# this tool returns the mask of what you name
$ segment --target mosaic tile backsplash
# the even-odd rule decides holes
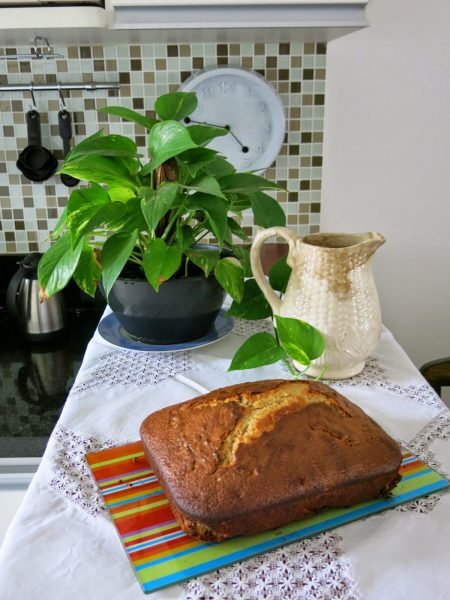
[[[311,43],[194,43],[170,45],[157,44],[105,46],[55,47],[54,51],[64,55],[62,59],[17,61],[1,59],[2,55],[31,52],[29,47],[0,48],[0,84],[23,84],[120,81],[120,89],[106,91],[64,91],[66,106],[73,116],[73,144],[103,127],[105,132],[133,136],[139,147],[146,148],[145,130],[140,126],[123,122],[116,117],[97,113],[96,109],[109,105],[119,105],[150,114],[157,96],[177,89],[192,73],[205,68],[226,65],[254,70],[264,76],[278,92],[285,107],[287,119],[287,133],[279,157],[266,172],[267,177],[280,183],[287,192],[277,192],[275,196],[287,214],[288,226],[300,234],[318,231],[320,215],[325,76],[326,72],[326,45]],[[29,92],[0,92],[0,253],[12,252],[44,251],[49,245],[48,236],[68,200],[70,189],[63,185],[58,175],[41,183],[28,181],[15,166],[18,155],[27,145],[26,113],[32,104]],[[61,162],[63,154],[57,119],[59,100],[57,91],[35,92],[36,105],[41,117],[42,142]],[[248,234],[255,233],[251,215],[244,215],[244,225]]]

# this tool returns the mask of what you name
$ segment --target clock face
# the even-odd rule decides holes
[[[270,166],[279,154],[285,133],[285,118],[284,109],[280,98],[273,88],[258,74],[238,68],[219,67],[193,75],[181,87],[182,91],[193,91],[197,93],[198,107],[190,116],[191,122],[228,127],[230,134],[215,139],[207,146],[222,153],[238,171],[265,170]]]

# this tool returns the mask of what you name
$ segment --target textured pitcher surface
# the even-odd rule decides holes
[[[362,370],[366,359],[376,346],[381,330],[381,312],[371,266],[371,256],[384,241],[383,237],[376,233],[353,234],[333,233],[312,234],[301,238],[286,228],[276,227],[258,233],[252,247],[252,268],[256,279],[271,305],[274,313],[282,316],[302,319],[320,330],[325,339],[325,351],[321,357],[313,362],[307,373],[314,376],[319,374],[326,364],[325,378],[339,379],[354,376]],[[288,264],[293,269],[284,298],[280,301],[267,282],[260,267],[260,249],[265,240],[277,234],[286,239],[289,244]],[[295,365],[303,370],[303,365]]]

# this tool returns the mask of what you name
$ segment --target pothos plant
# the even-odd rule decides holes
[[[66,173],[88,184],[71,192],[67,205],[51,235],[52,245],[40,260],[38,274],[43,301],[63,289],[72,277],[83,291],[93,296],[101,280],[106,298],[126,265],[133,262],[157,293],[167,279],[188,276],[190,262],[196,265],[207,277],[214,276],[233,300],[231,315],[240,306],[247,306],[250,285],[246,278],[251,276],[248,247],[250,240],[238,221],[244,210],[252,210],[256,224],[263,227],[285,224],[285,215],[280,206],[266,191],[280,189],[279,185],[253,173],[240,173],[216,151],[205,146],[214,138],[228,134],[230,129],[203,123],[185,124],[184,120],[197,108],[196,93],[175,92],[160,96],[155,103],[155,116],[145,116],[123,107],[114,106],[102,108],[100,112],[116,116],[144,127],[148,134],[147,157],[140,154],[134,140],[121,135],[107,135],[101,130],[78,144],[68,153],[60,173]],[[298,332],[291,330],[287,333],[279,326],[278,334],[280,343],[302,347]],[[198,243],[207,236],[216,238],[217,249],[198,248]],[[233,368],[247,368],[253,362],[243,358],[242,349],[233,363]],[[231,251],[232,256],[220,256],[223,249]],[[279,351],[266,351],[267,356],[280,355]]]
[[[255,368],[272,364],[282,360],[293,379],[299,379],[307,370],[313,360],[321,356],[325,348],[325,342],[320,332],[315,328],[302,320],[274,315],[270,305],[263,294],[254,278],[249,278],[245,280],[243,297],[240,303],[234,301],[229,309],[228,314],[244,319],[257,320],[271,317],[274,325],[274,334],[267,332],[257,333],[247,339],[236,352],[229,367],[229,371]],[[281,258],[272,268],[269,274],[269,281],[272,288],[282,296],[285,292],[292,269],[286,264],[286,258]],[[289,359],[293,359],[305,368],[300,371],[294,368]],[[323,370],[318,379],[325,373],[326,366]]]

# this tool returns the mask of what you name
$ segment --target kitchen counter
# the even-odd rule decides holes
[[[289,376],[284,366],[277,364],[249,371],[227,373],[230,358],[247,336],[271,328],[270,322],[247,322],[236,320],[232,334],[207,347],[178,352],[150,353],[120,349],[104,341],[97,332],[88,346],[83,363],[50,440],[40,466],[12,523],[0,552],[0,597],[4,600],[23,598],[30,600],[78,600],[82,598],[136,600],[144,597],[110,518],[96,489],[84,458],[85,453],[138,439],[139,424],[150,412],[221,386],[244,381]],[[163,599],[226,598],[250,600],[263,597],[275,600],[294,598],[372,599],[389,598],[444,598],[448,592],[448,564],[450,560],[450,493],[443,492],[410,502],[394,509],[353,523],[152,594],[152,598]],[[450,476],[450,412],[421,376],[390,333],[384,329],[378,347],[359,376],[330,384],[361,407],[394,437],[444,475]]]

